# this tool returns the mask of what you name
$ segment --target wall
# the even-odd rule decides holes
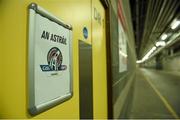
[[[143,66],[147,68],[151,68],[156,69],[167,71],[180,72],[180,53],[179,51],[177,52],[178,53],[168,52],[172,50],[169,48],[165,48],[167,49],[162,50],[159,54],[149,60],[142,65]],[[170,53],[172,54],[169,54]]]
[[[161,60],[161,63],[163,67],[163,70],[167,71],[180,72],[180,52],[179,50],[175,52],[173,49],[173,47],[169,47],[171,48],[166,49],[162,52],[163,54],[163,56]],[[177,42],[173,45],[176,45],[176,47],[179,47],[179,42]]]
[[[0,9],[1,13],[0,20],[0,27],[1,25],[0,34],[1,38],[0,45],[1,62],[0,63],[1,68],[0,73],[0,85],[1,83],[0,92],[0,118],[60,118],[69,118],[67,119],[75,118],[79,118],[79,68],[78,41],[80,40],[84,41],[89,44],[93,44],[93,57],[94,63],[93,67],[94,101],[94,118],[107,118],[107,109],[106,72],[105,59],[106,55],[105,42],[105,38],[98,42],[98,45],[95,39],[92,43],[92,15],[93,10],[92,5],[99,1],[95,0],[93,4],[91,0],[51,0],[53,1],[45,0],[0,0]],[[28,6],[31,2],[35,2],[42,7],[67,23],[70,23],[73,27],[73,91],[74,95],[71,99],[38,115],[34,116],[30,116],[27,110],[28,99],[27,76],[27,62],[28,32]],[[82,31],[85,26],[88,28],[88,32],[89,36],[86,41],[83,36]],[[99,53],[103,53],[103,55],[99,62]],[[93,34],[98,34],[99,32],[94,29]],[[101,10],[102,17],[104,15],[103,10]],[[102,31],[102,35],[104,34]],[[97,47],[102,46],[99,48]],[[101,89],[101,91],[98,90]]]
[[[178,55],[179,56],[175,56],[167,58],[163,60],[163,66],[164,70],[169,71],[175,71],[180,72],[180,56]]]
[[[120,74],[119,69],[119,53],[118,38],[119,40],[118,31],[118,12],[117,14],[118,7],[118,0],[111,0],[110,22],[110,26],[111,46],[111,64],[112,70],[113,96],[113,118],[128,118],[128,112],[131,106],[131,101],[133,98],[132,94],[133,90],[133,84],[135,76],[136,62],[135,64],[136,58],[134,42],[134,38],[131,20],[130,8],[128,0],[120,0],[121,2],[122,12],[124,17],[125,25],[125,33],[127,37],[127,56],[128,54],[127,61],[127,71],[121,72]]]

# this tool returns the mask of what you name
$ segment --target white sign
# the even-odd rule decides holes
[[[118,37],[119,41],[118,39],[119,43],[119,72],[123,72],[127,70],[127,38],[123,28],[119,19],[118,20],[118,33],[119,39]]]
[[[31,4],[29,10],[29,69],[28,67],[29,73],[29,108],[30,114],[34,115],[39,113],[56,105],[68,99],[72,96],[72,62],[71,64],[72,57],[71,52],[72,34],[72,30],[71,26],[66,24],[37,5],[35,4]]]

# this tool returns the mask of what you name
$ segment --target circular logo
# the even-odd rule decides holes
[[[58,49],[60,48],[54,47],[50,49],[47,55],[47,61],[49,66],[51,70],[53,70],[57,71],[61,69],[62,62],[63,58],[61,51]]]
[[[85,39],[89,38],[88,37],[88,30],[85,26],[83,29],[83,34]]]

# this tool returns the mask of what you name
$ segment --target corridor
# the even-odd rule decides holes
[[[0,119],[98,119],[180,119],[180,0],[0,0],[0,9],[1,13],[0,20],[0,34],[1,38],[0,45],[0,66],[1,70],[0,75]]]
[[[141,68],[136,71],[136,78],[134,90],[134,96],[131,110],[129,118],[150,118],[148,119],[154,118],[158,119],[169,118],[167,119],[179,118],[180,114],[180,97],[179,93],[180,89],[180,74],[176,72],[167,72],[158,70]]]

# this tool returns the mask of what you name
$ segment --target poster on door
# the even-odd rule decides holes
[[[71,47],[72,39],[72,27],[57,18],[53,15],[42,8],[36,4],[32,3],[30,7],[29,12],[29,63],[28,67],[29,75],[29,110],[32,115],[37,114],[58,104],[65,101],[72,96],[72,62],[71,64],[72,58],[71,52],[72,46]]]

